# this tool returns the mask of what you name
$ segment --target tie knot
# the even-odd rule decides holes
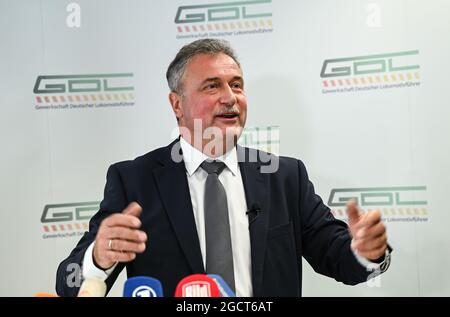
[[[218,161],[211,161],[213,162],[204,161],[201,165],[202,169],[206,171],[209,174],[215,174],[219,175],[224,169],[226,167],[225,163]]]

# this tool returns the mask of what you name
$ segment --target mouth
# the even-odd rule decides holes
[[[229,121],[235,121],[239,116],[239,114],[234,112],[228,112],[230,113],[225,113],[215,116],[218,118],[222,120]]]

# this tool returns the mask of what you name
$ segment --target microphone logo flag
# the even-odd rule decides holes
[[[199,281],[195,281],[184,285],[182,288],[182,293],[183,293],[182,297],[211,297],[211,291],[210,284],[206,282]]]
[[[134,276],[136,277],[131,277],[125,282],[123,296],[126,297],[141,297],[145,298],[154,297],[163,297],[163,291],[161,282],[155,278],[144,276]]]
[[[132,294],[132,297],[158,297],[156,293],[151,287],[147,286],[143,285],[145,286],[141,286],[135,289]]]
[[[175,293],[175,297],[220,297],[220,292],[218,287],[215,281],[211,278],[204,274],[194,274],[186,277],[181,280],[177,285]]]

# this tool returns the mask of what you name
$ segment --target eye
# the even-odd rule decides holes
[[[233,82],[231,85],[231,87],[232,89],[241,90],[243,89],[243,87],[242,83],[238,82]]]
[[[218,83],[211,83],[207,84],[204,88],[204,90],[212,90],[218,88],[219,84],[218,86]]]

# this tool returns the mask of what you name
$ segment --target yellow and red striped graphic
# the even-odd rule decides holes
[[[373,210],[377,210],[381,212],[382,216],[405,216],[428,217],[428,212],[427,208],[405,207],[407,208],[399,207],[386,208],[360,209],[363,213],[372,211]],[[331,213],[336,217],[346,217],[346,213],[345,209],[336,208],[338,209],[331,209]]]
[[[57,224],[48,225],[44,225],[43,228],[44,232],[48,233],[53,232],[77,231],[84,231],[88,230],[88,225],[87,221],[82,223],[71,223],[61,224],[55,225]]]
[[[177,33],[185,33],[213,31],[227,31],[239,29],[252,29],[260,27],[263,28],[272,28],[272,19],[261,19],[259,20],[245,21],[216,23],[198,24],[181,26],[177,26]]]
[[[409,72],[408,73],[390,74],[371,76],[353,77],[338,79],[322,80],[323,87],[327,88],[334,87],[341,87],[358,85],[361,86],[373,84],[401,82],[408,81],[416,80],[420,80],[420,75],[417,71],[413,73]]]
[[[79,103],[84,102],[93,102],[119,100],[134,100],[134,93],[113,93],[115,94],[80,95],[64,95],[42,96],[36,96],[36,102],[41,104],[44,103],[70,102],[75,102]]]

